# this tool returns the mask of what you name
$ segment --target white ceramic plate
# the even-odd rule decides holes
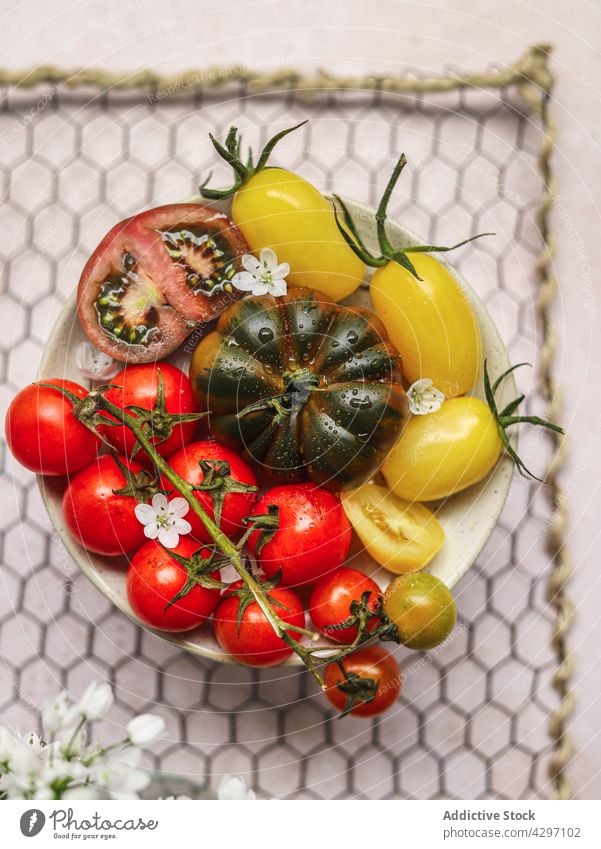
[[[513,462],[504,456],[490,476],[483,482],[449,499],[438,508],[437,515],[444,528],[446,539],[443,547],[428,569],[450,587],[454,586],[472,565],[491,533],[501,513],[508,491],[513,471]],[[67,549],[81,570],[104,595],[133,620],[146,627],[134,614],[127,600],[125,574],[126,562],[118,558],[105,558],[89,554],[73,541],[66,529],[61,510],[61,498],[66,481],[39,477],[38,481],[48,513]],[[51,333],[39,371],[40,378],[65,377],[81,383],[82,379],[75,362],[75,350],[78,343],[86,338],[77,318],[74,294],[66,304]],[[451,270],[472,304],[480,326],[485,354],[491,375],[497,375],[508,367],[507,354],[501,338],[487,310],[471,288],[455,271]],[[219,647],[209,625],[183,635],[171,635],[159,632],[160,636],[195,654],[224,662],[233,662]],[[351,551],[349,564],[371,574],[383,589],[394,576],[371,560],[355,538]],[[374,235],[374,212],[366,207],[347,201],[350,210],[355,213],[359,231],[367,246],[375,250]],[[400,246],[421,243],[412,233],[391,222],[389,226],[389,234],[394,244]],[[500,403],[507,402],[516,396],[515,384],[510,376],[499,391]],[[370,306],[368,290],[361,290],[348,300]],[[177,353],[171,358],[176,364],[187,366],[187,358]],[[481,381],[472,394],[484,398]],[[287,663],[299,664],[300,660],[294,655]]]

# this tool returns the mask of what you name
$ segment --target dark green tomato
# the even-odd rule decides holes
[[[407,417],[407,399],[401,384],[401,361],[378,318],[364,308],[339,306],[317,291],[299,287],[276,299],[272,295],[249,297],[229,307],[222,315],[216,328],[199,343],[192,358],[190,377],[202,407],[210,411],[210,427],[217,440],[232,447],[242,448],[246,457],[259,464],[269,479],[278,482],[312,481],[330,490],[353,489],[374,475],[400,434]]]

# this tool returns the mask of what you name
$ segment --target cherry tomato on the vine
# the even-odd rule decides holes
[[[257,556],[258,563],[267,576],[272,577],[281,569],[281,585],[292,586],[313,582],[341,565],[344,561],[350,548],[352,533],[350,523],[346,517],[338,496],[311,483],[278,486],[265,493],[254,508],[253,515],[267,514],[271,505],[277,506],[279,515],[279,527],[271,539],[262,548]],[[255,532],[249,539],[249,546],[254,553],[259,539],[259,532]]]
[[[240,537],[246,528],[242,520],[251,513],[257,498],[257,490],[236,491],[236,481],[246,487],[257,487],[257,482],[254,474],[249,465],[233,450],[221,445],[215,441],[207,439],[189,444],[169,458],[169,464],[179,476],[195,487],[205,483],[205,473],[201,466],[201,461],[209,462],[214,480],[215,488],[210,490],[197,490],[194,494],[210,518],[215,519],[213,499],[219,499],[224,492],[220,527],[229,538],[234,540]],[[192,526],[192,536],[201,543],[213,542],[210,535],[191,508],[186,517]],[[230,474],[220,479],[219,469],[225,461],[229,466]],[[162,480],[165,490],[174,490],[168,480]]]
[[[169,414],[183,415],[199,413],[200,409],[189,380],[181,370],[167,362],[127,366],[110,380],[112,388],[105,392],[105,398],[121,408],[135,406],[154,412],[149,422],[152,432],[152,441],[158,453],[165,458],[182,448],[194,437],[199,421],[169,424]],[[120,453],[130,457],[137,441],[130,429],[123,425],[100,426],[103,435]],[[144,452],[140,451],[134,458],[140,462],[149,461]],[[163,402],[159,397],[159,373],[162,380]],[[108,419],[114,418],[106,413]],[[162,439],[170,431],[170,435]]]
[[[66,525],[72,536],[88,551],[105,556],[116,556],[128,553],[141,546],[145,540],[144,527],[137,519],[134,512],[137,502],[136,498],[129,494],[119,494],[118,490],[128,487],[128,481],[112,456],[105,455],[99,457],[74,476],[64,494],[62,504]],[[120,457],[121,462],[135,475],[143,469],[139,464]]]
[[[6,439],[10,450],[19,463],[34,473],[53,476],[61,476],[75,472],[89,463],[97,453],[99,442],[96,436],[73,416],[73,403],[58,390],[36,383],[26,387],[15,396],[8,409],[5,422]],[[85,389],[72,381],[60,379],[49,379],[42,382],[62,387],[81,399],[88,395]]]
[[[414,650],[429,650],[441,644],[453,631],[456,620],[456,605],[450,590],[439,578],[427,572],[406,574],[398,577],[389,585],[384,595],[384,608],[387,615],[396,625],[402,644]]]
[[[251,600],[241,581],[233,584],[224,594],[214,613],[214,627],[216,637],[223,650],[230,654],[238,662],[249,666],[268,667],[279,664],[292,654],[292,650],[275,632],[257,602]],[[283,622],[298,627],[304,627],[305,617],[303,606],[297,595],[291,590],[284,588],[276,588],[268,591],[268,597],[274,610]],[[292,630],[291,635],[298,638],[298,634]],[[240,604],[244,606],[240,615]]]
[[[327,665],[324,671],[324,677],[327,688],[324,693],[328,699],[339,711],[362,717],[370,717],[383,713],[395,703],[401,690],[402,679],[400,667],[395,658],[379,645],[369,645],[355,651],[341,661],[344,671],[334,662]],[[344,690],[339,689],[338,685],[342,686]]]
[[[127,590],[129,602],[138,617],[156,629],[172,632],[181,632],[193,629],[204,623],[213,611],[220,598],[220,590],[193,583],[182,597],[174,601],[177,595],[184,589],[189,577],[187,569],[172,556],[171,552],[156,541],[149,541],[138,550],[131,560],[127,575]],[[198,543],[183,536],[173,552],[188,559],[197,552],[205,560],[211,555],[208,549],[201,549]],[[215,570],[210,576],[219,581],[219,571]]]
[[[315,585],[311,594],[308,608],[312,622],[322,634],[339,643],[351,644],[357,635],[357,627],[352,626],[341,629],[333,627],[342,623],[350,617],[350,606],[353,601],[360,601],[365,592],[370,593],[368,601],[369,609],[374,610],[377,606],[381,597],[381,592],[377,584],[370,578],[358,570],[342,567],[320,579]],[[367,630],[370,631],[377,626],[378,620],[374,618],[368,622]]]

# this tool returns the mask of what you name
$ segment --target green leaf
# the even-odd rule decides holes
[[[265,145],[261,153],[253,173],[257,173],[264,169],[272,152],[275,147],[283,138],[308,123],[308,120],[304,120],[296,125],[283,130],[272,137]]]
[[[406,255],[405,250],[401,250],[396,252],[392,255],[391,259],[396,262],[403,267],[413,275],[417,280],[421,280],[414,266]]]
[[[448,252],[456,249],[477,239],[487,236],[492,236],[497,235],[494,233],[482,233],[469,238],[451,246],[441,246],[429,245],[411,246],[403,250],[410,253],[439,252]]]
[[[491,384],[486,360],[484,360],[483,379],[486,400],[496,423],[498,432],[505,451],[512,459],[521,475],[545,482],[530,471],[511,444],[506,428],[520,424],[530,424],[541,427],[560,434],[565,433],[561,427],[538,416],[527,416],[513,415],[525,398],[523,394],[519,396],[507,404],[500,414],[496,402],[496,393],[504,379],[510,374],[528,363],[519,363],[508,368]]]

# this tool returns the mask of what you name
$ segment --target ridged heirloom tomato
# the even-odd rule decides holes
[[[233,220],[254,252],[268,247],[274,250],[280,262],[289,263],[291,271],[286,277],[291,285],[307,287],[325,292],[333,300],[338,301],[354,292],[362,282],[366,267],[345,242],[338,229],[332,204],[309,182],[297,174],[280,167],[265,167],[272,149],[281,138],[298,127],[293,127],[278,134],[268,142],[261,155],[254,159],[255,165],[240,160],[240,140],[235,127],[230,130],[225,147],[212,138],[216,151],[234,167],[236,179],[231,189],[217,190],[201,187],[202,196],[212,199],[233,196],[231,210]]]
[[[214,330],[201,340],[192,357],[190,377],[202,408],[210,411],[209,426],[219,442],[241,450],[269,480],[279,483],[310,481],[334,491],[356,487],[375,474],[400,434],[408,413],[407,399],[402,385],[401,362],[379,319],[367,309],[337,305],[322,293],[305,288],[291,288],[283,298],[270,295],[246,297],[226,310]]]
[[[73,402],[57,389],[37,383],[23,388],[11,402],[6,415],[5,430],[8,447],[17,461],[27,469],[37,474],[59,476],[70,474],[82,468],[92,460],[98,451],[99,439],[73,415]],[[87,394],[87,390],[72,381],[57,379],[50,379],[42,382],[65,389],[79,399],[83,399]]]

